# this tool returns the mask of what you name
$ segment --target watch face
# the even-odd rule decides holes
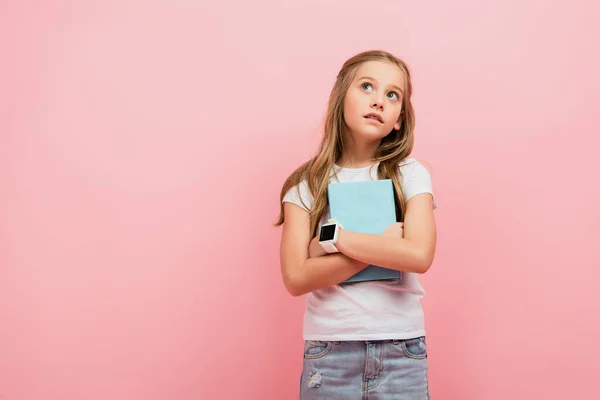
[[[326,225],[328,226],[324,226],[321,228],[319,241],[326,241],[333,240],[334,238],[335,233],[336,225]]]

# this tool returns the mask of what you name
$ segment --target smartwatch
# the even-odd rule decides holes
[[[323,249],[328,253],[335,253],[339,252],[335,245],[338,239],[339,230],[343,228],[343,226],[339,222],[334,219],[329,219],[327,223],[322,225],[320,231],[319,242]]]

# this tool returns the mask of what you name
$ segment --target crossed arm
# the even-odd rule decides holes
[[[377,265],[406,272],[425,273],[432,264],[436,245],[436,226],[433,211],[433,200],[430,194],[424,193],[412,197],[407,201],[404,223],[391,225],[383,235],[362,234],[341,229],[336,246],[340,252],[333,254],[326,254],[320,247],[317,237],[311,239],[309,214],[305,210],[291,203],[284,203],[285,221],[283,226],[280,253],[281,272],[284,284],[289,293],[296,296],[337,284],[352,276],[370,264]]]

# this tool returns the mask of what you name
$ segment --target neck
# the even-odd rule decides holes
[[[369,166],[374,162],[374,158],[376,151],[380,144],[380,141],[370,142],[365,140],[361,141],[355,140],[351,135],[347,135],[348,141],[345,153],[340,161],[340,167],[355,168],[359,168]]]

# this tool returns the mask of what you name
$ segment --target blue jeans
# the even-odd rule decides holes
[[[392,400],[429,400],[427,369],[427,353],[425,336],[412,339],[404,340],[361,341],[305,341],[303,367],[300,388],[300,400]]]

